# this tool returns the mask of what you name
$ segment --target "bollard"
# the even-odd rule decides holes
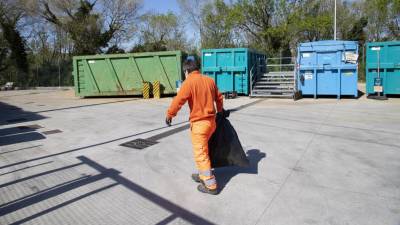
[[[156,99],[160,99],[161,97],[161,88],[160,81],[154,81],[153,84],[153,97]]]
[[[149,82],[143,82],[143,98],[145,99],[149,99],[150,97],[151,87],[151,83]]]

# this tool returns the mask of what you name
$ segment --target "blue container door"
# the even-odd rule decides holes
[[[399,69],[395,68],[391,69],[387,69],[387,71],[385,75],[386,79],[388,82],[383,81],[384,83],[384,90],[383,90],[385,94],[400,94],[400,67]],[[387,92],[385,90],[386,88]],[[398,55],[400,55],[399,53]]]
[[[241,72],[234,72],[235,81],[234,82],[235,87],[234,90],[241,94],[248,94],[248,86],[247,82],[248,80],[245,73]]]
[[[203,62],[203,67],[206,68],[214,68],[214,70],[217,65],[216,64],[216,58],[217,54],[216,53],[207,52],[203,53],[203,59],[201,60],[203,60],[202,64]],[[205,72],[204,70],[203,73]]]
[[[220,92],[229,92],[233,90],[234,86],[233,86],[234,84],[233,77],[230,72],[222,71],[224,72],[217,72],[216,75],[216,83],[218,88]]]
[[[357,70],[355,69],[350,69],[346,70],[342,70],[341,73],[341,84],[340,82],[341,88],[341,94],[344,95],[354,95],[356,98],[358,95],[358,89],[353,87],[357,87]]]
[[[313,70],[304,70],[306,71],[301,71],[300,74],[299,90],[301,90],[303,95],[313,95],[317,92],[315,92],[316,82],[316,78]]]
[[[387,67],[385,76],[387,81],[388,82],[384,82],[384,90],[383,90],[385,94],[400,94],[400,45],[396,44],[398,45],[389,45],[387,48],[387,52],[386,56],[387,58],[386,62],[394,62],[388,67]],[[385,92],[385,88],[386,90],[388,92]]]
[[[315,65],[315,53],[313,52],[302,52],[300,56],[300,65],[308,66]]]
[[[338,70],[317,70],[317,94],[322,95],[334,95],[338,94]]]

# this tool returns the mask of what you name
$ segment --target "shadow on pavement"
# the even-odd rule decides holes
[[[50,207],[31,215],[21,218],[11,224],[22,224],[52,212],[56,210],[98,193],[119,185],[139,195],[148,201],[158,206],[171,213],[171,215],[156,224],[166,224],[178,218],[180,218],[192,224],[205,225],[209,225],[214,224],[209,221],[181,207],[120,175],[120,172],[114,169],[107,168],[92,160],[84,156],[79,156],[78,159],[82,162],[65,167],[59,168],[56,171],[65,170],[77,166],[86,165],[99,172],[95,175],[85,175],[79,178],[65,182],[18,199],[0,205],[0,217],[1,217],[16,211],[50,199],[68,192],[104,179],[111,179],[112,183],[90,191],[57,204],[58,205],[48,205]],[[25,181],[29,179],[35,178],[55,172],[55,170],[31,176],[23,179]],[[8,184],[6,186],[20,182],[21,182],[22,179]]]
[[[0,125],[4,125],[15,124],[25,122],[35,121],[47,118],[34,112],[26,111],[21,108],[2,102],[0,102],[0,119],[1,117]]]
[[[21,133],[25,133],[32,132],[37,130],[37,128],[34,128],[26,126],[18,126],[20,127],[15,127],[0,129],[0,137],[3,136],[12,135]]]
[[[133,137],[145,134],[164,129],[168,128],[167,126],[163,126],[163,127],[156,128],[151,130],[149,130],[131,135],[126,136],[119,138],[114,139],[103,142],[98,143],[73,149],[61,152],[48,155],[41,156],[34,158],[25,160],[18,162],[0,166],[0,169],[3,169],[9,167],[31,162],[52,157],[66,154],[86,149],[111,143]],[[188,122],[182,122],[180,123],[174,124],[172,127],[187,123]],[[180,127],[176,128],[179,129],[179,128]]]
[[[141,100],[139,99],[130,99],[128,100],[122,100],[110,102],[100,103],[91,104],[85,105],[75,106],[60,108],[46,110],[38,111],[34,112],[37,113],[43,113],[57,111],[62,111],[66,110],[75,109],[83,108],[96,106],[103,105],[113,104],[118,103],[134,101]]]
[[[9,145],[20,143],[33,141],[46,139],[47,138],[43,135],[37,132],[28,132],[30,133],[25,133],[13,135],[5,136],[0,137],[0,146],[4,146]]]
[[[242,173],[249,174],[258,174],[258,165],[261,160],[266,157],[266,153],[260,151],[260,150],[256,149],[252,149],[247,151],[247,157],[250,163],[250,167],[246,168],[236,167],[226,167],[218,168],[214,169],[214,171],[220,191],[222,191],[232,178],[237,175]]]

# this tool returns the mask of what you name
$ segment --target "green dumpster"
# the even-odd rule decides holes
[[[366,91],[368,95],[376,93],[378,91],[384,94],[400,94],[400,41],[392,41],[390,42],[373,42],[367,43],[366,54]]]
[[[168,51],[166,52],[132,53],[128,54],[95,55],[87,56],[77,56],[73,58],[73,71],[75,90],[76,96],[84,97],[95,96],[112,96],[135,95],[142,95],[143,91],[143,83],[159,81],[162,94],[174,94],[177,92],[176,85],[176,81],[182,80],[181,60],[182,54],[180,51]]]

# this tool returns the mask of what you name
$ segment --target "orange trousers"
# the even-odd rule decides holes
[[[199,172],[200,179],[202,179],[208,188],[213,189],[217,187],[215,179],[211,172],[211,163],[209,155],[208,141],[214,132],[216,128],[215,116],[210,118],[193,122],[191,124],[191,136],[193,148],[194,158],[197,168]]]

